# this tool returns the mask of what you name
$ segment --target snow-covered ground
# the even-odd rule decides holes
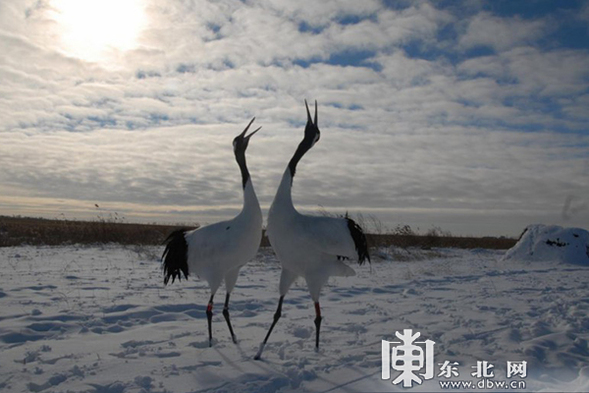
[[[387,249],[373,251],[373,264],[355,268],[358,276],[332,279],[321,297],[323,319],[320,352],[314,352],[314,309],[303,281],[295,284],[285,299],[283,314],[265,350],[262,362],[252,359],[269,326],[276,306],[280,267],[270,249],[260,249],[257,258],[243,269],[231,300],[232,321],[239,343],[233,345],[221,312],[224,292],[218,292],[213,320],[214,347],[208,348],[205,311],[208,294],[206,284],[194,278],[164,287],[159,262],[162,247],[126,247],[114,246],[21,247],[0,249],[0,390],[8,392],[244,392],[303,391],[328,392],[440,390],[439,363],[458,361],[459,376],[450,380],[469,380],[478,360],[493,363],[496,380],[506,380],[506,361],[527,361],[526,391],[589,391],[589,267],[550,261],[533,262],[501,261],[504,251],[437,249],[427,251]],[[395,340],[395,332],[410,329],[435,342],[435,378],[411,389],[381,379],[381,340]]]

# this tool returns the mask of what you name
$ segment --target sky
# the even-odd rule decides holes
[[[435,227],[461,236],[518,236],[528,224],[539,223],[589,228],[589,1],[314,1],[264,0],[255,1],[41,0],[2,0],[0,8],[0,214],[66,219],[122,219],[128,222],[203,224],[229,219],[239,212],[242,202],[241,180],[231,143],[253,117],[262,128],[250,142],[246,161],[265,217],[286,166],[302,137],[306,118],[304,100],[318,101],[321,139],[299,163],[292,196],[299,211],[316,214],[349,212],[374,232],[407,225],[423,233]]]

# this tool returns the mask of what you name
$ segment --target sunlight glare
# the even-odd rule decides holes
[[[56,12],[55,18],[60,26],[63,49],[68,55],[92,62],[107,62],[111,60],[113,54],[130,50],[138,47],[138,38],[141,31],[145,26],[145,16],[143,0],[53,0],[52,4]]]

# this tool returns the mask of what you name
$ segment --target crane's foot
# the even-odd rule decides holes
[[[279,299],[278,307],[274,315],[272,324],[271,325],[268,332],[260,346],[258,353],[255,355],[254,360],[260,360],[263,350],[270,336],[270,335],[276,324],[280,318],[282,313],[281,313],[283,301],[284,299],[284,295],[282,295]]]
[[[223,313],[223,315],[227,323],[230,333],[233,343],[237,344],[237,341],[236,336],[234,333],[232,325],[230,319],[228,308],[224,308]]]
[[[265,346],[265,343],[261,343],[260,347],[257,353],[254,357],[254,360],[261,360],[261,356]]]

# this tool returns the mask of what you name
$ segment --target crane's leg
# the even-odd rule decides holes
[[[279,288],[280,296],[277,311],[275,312],[273,321],[267,334],[264,340],[261,344],[258,352],[253,359],[259,360],[270,335],[273,329],[281,316],[282,312],[282,306],[285,295],[298,276],[294,273],[288,270],[283,267],[282,270],[280,279]]]
[[[223,310],[223,316],[224,316],[228,326],[232,339],[234,343],[237,343],[236,337],[233,330],[230,320],[229,310],[228,307],[230,295],[230,293],[227,293]]]
[[[319,348],[320,327],[322,320],[320,306],[318,301],[314,303],[315,307],[316,317],[314,321],[315,322],[316,330],[316,352]]]
[[[315,348],[317,352],[319,348],[320,328],[322,319],[319,301],[320,293],[323,286],[327,281],[329,277],[325,270],[318,270],[309,274],[305,277],[310,294],[313,301],[314,302],[316,317],[314,321],[316,328],[316,344]]]
[[[213,311],[212,313],[213,305],[213,300],[214,294],[212,294],[209,300],[206,311],[207,319],[208,323],[209,343],[209,347],[212,347],[212,321]]]
[[[283,301],[285,295],[281,295],[283,296],[280,296],[277,310],[274,315],[273,321],[267,334],[264,340],[260,346],[258,353],[256,354],[254,358],[255,360],[259,360],[263,351],[264,347],[267,342],[270,335],[273,329],[280,318],[281,317],[281,313]]]

